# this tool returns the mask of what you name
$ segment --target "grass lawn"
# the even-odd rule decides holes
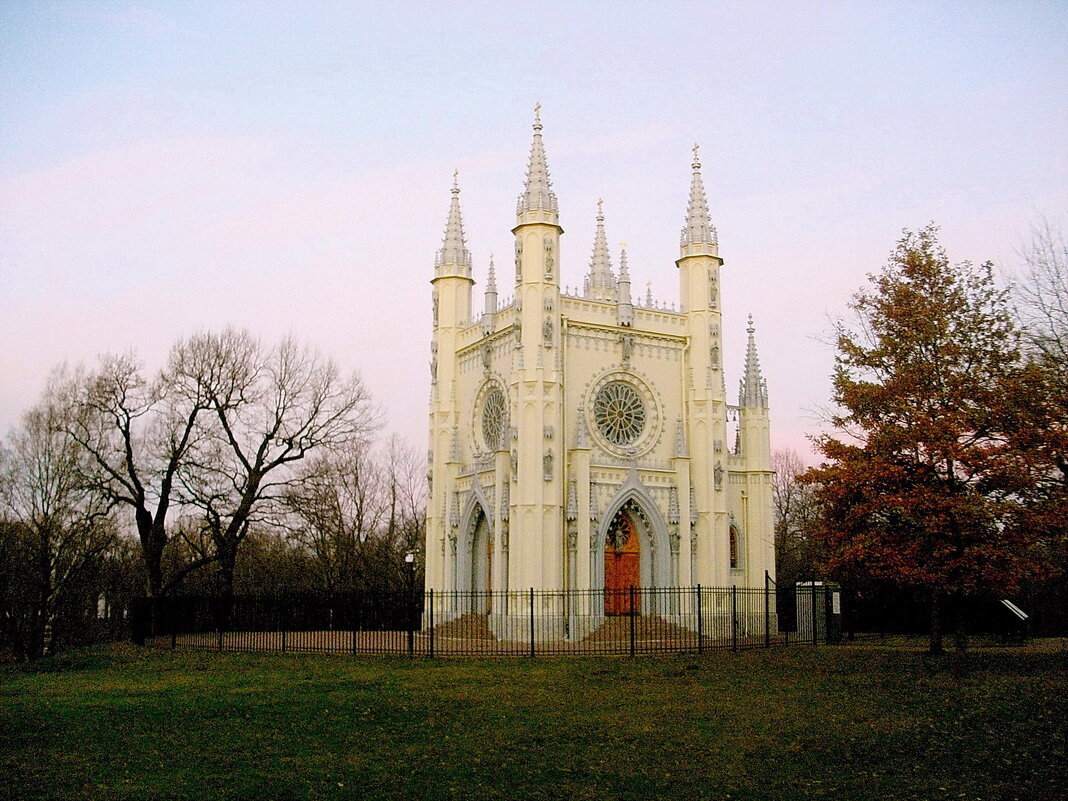
[[[973,650],[969,677],[954,678],[950,658],[924,657],[921,644],[781,649],[678,657],[444,661],[152,651],[125,646],[99,647],[48,659],[30,667],[0,667],[0,797],[66,799],[642,799],[1063,799],[1068,797],[1065,752],[1068,689],[1065,642],[1040,641],[1027,647]]]

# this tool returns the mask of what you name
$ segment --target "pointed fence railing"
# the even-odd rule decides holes
[[[237,651],[316,652],[444,657],[455,656],[515,657],[701,652],[722,649],[768,648],[798,642],[789,620],[779,625],[775,584],[767,580],[764,587],[628,588],[616,591],[553,591],[532,589],[486,592],[396,592],[352,593],[329,596],[287,595],[225,599],[199,596],[139,600],[133,608],[133,641],[167,647]],[[804,642],[819,641],[825,630],[813,626]]]

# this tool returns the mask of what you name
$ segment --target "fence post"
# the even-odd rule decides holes
[[[408,654],[410,658],[414,656],[414,605],[414,579],[407,595],[407,634]]]
[[[629,619],[630,639],[630,655],[632,658],[635,654],[635,589],[634,585],[630,585],[629,590],[629,609],[630,615]]]
[[[732,651],[737,651],[738,647],[738,637],[737,602],[737,587],[732,584],[731,591],[731,612],[732,634]]]
[[[698,653],[703,653],[704,648],[703,639],[703,622],[702,599],[702,591],[701,586],[699,583],[696,588],[696,601],[697,623],[698,647]]]
[[[177,627],[176,622],[177,618],[174,600],[168,599],[164,600],[165,606],[168,610],[169,625],[171,638],[171,647],[173,651],[176,647],[176,643]]]
[[[530,620],[529,624],[530,634],[530,657],[535,658],[535,633],[534,610],[534,589],[532,586],[529,591],[529,604]]]
[[[812,644],[814,645],[818,644],[818,623],[817,600],[817,590],[815,581],[811,581],[811,588],[812,628]]]
[[[216,602],[217,647],[217,650],[221,652],[223,648],[223,641],[224,637],[223,632],[224,627],[223,612],[224,602],[220,600]]]
[[[765,648],[770,648],[770,620],[769,611],[770,589],[770,573],[765,569],[764,613],[764,622]]]
[[[357,595],[354,590],[345,594],[348,599],[349,611],[348,609],[349,617],[348,618],[351,629],[350,640],[350,649],[353,656],[357,655],[357,624],[358,620]]]
[[[434,658],[434,591],[432,587],[429,592],[429,654],[430,658]]]

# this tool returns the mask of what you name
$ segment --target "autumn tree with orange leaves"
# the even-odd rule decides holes
[[[853,296],[854,322],[837,324],[833,398],[839,410],[831,419],[836,432],[818,437],[815,443],[827,461],[805,474],[804,480],[816,487],[822,518],[816,532],[828,549],[831,570],[883,580],[924,593],[931,603],[930,651],[942,653],[942,610],[952,608],[957,625],[957,648],[964,649],[964,619],[971,602],[981,596],[1014,592],[1024,580],[1046,574],[1042,534],[1025,520],[1034,489],[1034,473],[1007,431],[1014,426],[1013,407],[1024,390],[1020,338],[1005,293],[996,286],[991,265],[950,264],[933,225],[916,232],[905,232],[881,273],[870,276],[871,286]]]

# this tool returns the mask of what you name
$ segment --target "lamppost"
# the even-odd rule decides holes
[[[414,551],[409,551],[405,554],[404,561],[407,567],[408,599],[408,623],[407,627],[408,645],[408,651],[411,656],[414,652],[414,631],[416,619],[415,596],[414,592],[415,582],[416,555]]]

